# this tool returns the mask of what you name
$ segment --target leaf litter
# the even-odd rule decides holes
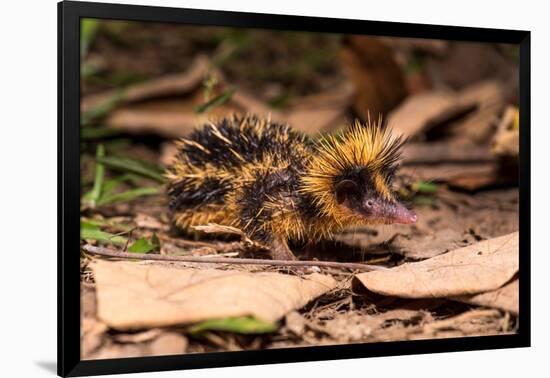
[[[407,263],[389,270],[361,273],[355,276],[368,290],[381,294],[407,298],[434,298],[476,294],[496,290],[510,280],[519,271],[519,232],[480,242],[419,262]]]
[[[257,89],[253,78],[245,85],[234,73],[239,71],[220,63],[230,61],[224,48],[210,57],[182,54],[187,61],[170,63],[180,71],[162,71],[163,59],[154,63],[148,54],[105,57],[115,66],[140,68],[155,74],[137,84],[118,86],[84,84],[82,133],[90,147],[87,157],[91,168],[84,188],[92,192],[83,201],[81,232],[88,243],[146,254],[167,254],[209,257],[255,257],[260,251],[238,230],[208,224],[193,235],[175,235],[170,228],[161,186],[163,179],[160,167],[173,159],[175,148],[169,139],[183,135],[208,118],[222,116],[234,111],[267,114],[279,122],[289,122],[309,134],[340,128],[353,113],[364,116],[367,109],[391,112],[390,119],[414,140],[406,146],[402,171],[413,177],[403,192],[421,216],[415,226],[370,227],[345,231],[335,243],[315,249],[314,259],[377,264],[391,269],[373,274],[378,281],[365,287],[357,277],[371,274],[326,267],[311,275],[284,267],[162,262],[106,261],[81,253],[83,340],[82,358],[105,358],[349,343],[498,334],[517,332],[519,280],[511,255],[501,255],[492,248],[493,239],[517,231],[518,193],[515,180],[502,180],[503,159],[518,158],[514,145],[518,132],[515,107],[505,108],[502,80],[495,76],[456,75],[436,67],[437,60],[459,60],[476,54],[455,55],[456,42],[380,39],[356,36],[344,39],[341,63],[348,80],[323,72],[321,81],[307,84],[298,97],[270,79]],[[461,248],[487,246],[488,256],[470,256],[479,269],[460,263]],[[414,298],[404,297],[392,281],[407,280],[413,266],[420,279],[414,281]],[[98,61],[94,49],[107,43],[100,27],[98,36],[91,34],[87,64]],[[450,285],[435,274],[439,270],[473,281],[466,285]],[[130,136],[133,144],[120,156],[111,154],[111,143]],[[223,46],[239,50],[239,39]],[[458,51],[480,50],[480,46],[459,47]],[[146,147],[135,142],[151,138]],[[234,294],[238,300],[227,304]],[[384,45],[392,46],[394,55]]]
[[[129,262],[111,262],[98,260],[91,263],[97,287],[98,318],[114,329],[133,329],[190,324],[209,320],[243,316],[252,316],[269,323],[278,322],[287,312],[300,308],[316,297],[334,288],[336,281],[328,275],[315,274],[299,277],[274,273],[259,273],[253,274],[239,271],[169,267],[151,264],[140,264]]]

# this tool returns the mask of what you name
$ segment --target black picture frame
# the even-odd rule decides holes
[[[342,359],[397,355],[524,347],[530,346],[530,76],[530,31],[524,31],[372,21],[247,13],[162,7],[64,1],[58,4],[58,341],[58,375],[73,376],[160,371],[168,370]],[[512,43],[520,46],[520,172],[520,202],[519,206],[520,228],[520,303],[519,330],[517,334],[491,336],[330,346],[166,356],[80,361],[80,348],[79,232],[80,170],[79,163],[80,65],[79,42],[80,18],[93,18],[239,27],[351,34],[365,34],[485,42]]]

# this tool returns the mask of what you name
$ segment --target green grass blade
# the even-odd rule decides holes
[[[160,247],[158,243],[158,239],[155,234],[151,239],[151,241],[147,240],[147,238],[141,238],[137,240],[128,248],[128,252],[137,253],[144,253],[142,254],[148,253]]]
[[[82,220],[81,218],[80,225],[81,230],[84,229],[95,230],[99,230],[99,224],[89,220]]]
[[[111,196],[119,186],[121,184],[125,182],[131,183],[135,185],[135,186],[139,186],[140,182],[139,181],[140,177],[134,174],[128,173],[111,179],[105,180],[103,186],[102,193],[102,197]]]
[[[144,162],[140,160],[128,158],[116,157],[102,157],[99,161],[110,168],[112,168],[124,172],[134,173],[138,175],[152,179],[160,183],[164,183],[165,179],[162,173],[163,172],[161,168]]]
[[[101,139],[119,135],[122,133],[118,130],[104,127],[82,127],[80,131],[80,138],[83,140],[90,140]]]
[[[155,195],[161,193],[161,189],[156,187],[146,187],[140,188],[132,189],[122,192],[103,196],[99,201],[97,205],[104,205],[113,203],[117,203],[130,201],[143,196]]]
[[[190,333],[200,333],[206,331],[222,331],[245,334],[251,334],[270,333],[277,330],[276,324],[263,321],[250,316],[244,316],[242,317],[232,317],[217,319],[207,320],[192,326],[189,330]]]
[[[236,89],[230,89],[225,91],[221,94],[215,97],[209,101],[203,104],[199,105],[194,108],[195,112],[199,114],[205,113],[215,107],[222,105],[228,101],[233,95],[236,91]]]
[[[119,90],[114,94],[103,102],[81,114],[80,123],[81,121],[81,127],[86,127],[98,120],[104,117],[120,103],[124,96],[124,90]]]
[[[81,228],[89,228],[98,229],[102,227],[108,227],[120,231],[129,232],[134,227],[130,225],[122,223],[116,223],[109,219],[96,219],[92,218],[90,219],[81,219]]]
[[[127,239],[123,236],[111,234],[107,232],[101,231],[98,227],[85,222],[81,222],[80,234],[80,238],[84,240],[94,240],[112,244],[123,246],[127,243]]]
[[[95,207],[101,198],[104,179],[105,173],[105,169],[103,164],[98,160],[103,158],[105,154],[105,150],[103,144],[98,144],[96,151],[96,157],[95,174],[94,185],[91,191],[87,193],[83,198],[91,207]]]

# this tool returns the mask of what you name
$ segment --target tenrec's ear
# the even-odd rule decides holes
[[[354,181],[350,180],[344,180],[339,182],[335,185],[335,193],[337,204],[341,204],[346,201],[349,197],[354,195],[358,193],[358,185]]]

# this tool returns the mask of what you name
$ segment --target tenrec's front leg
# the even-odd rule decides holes
[[[283,240],[274,240],[270,245],[270,253],[273,260],[297,260],[296,256],[292,252],[289,248],[287,242]]]

